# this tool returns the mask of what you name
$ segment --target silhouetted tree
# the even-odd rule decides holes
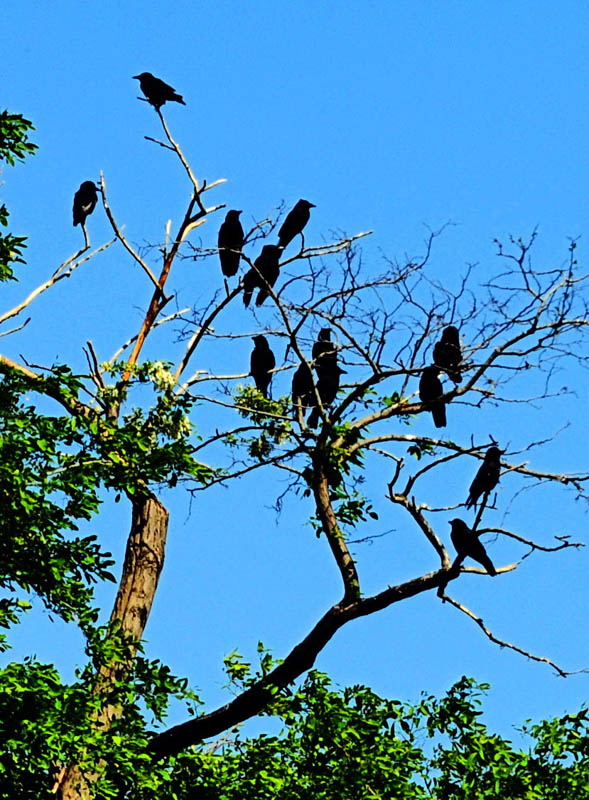
[[[3,718],[11,721],[6,742],[13,796],[39,796],[39,781],[63,800],[124,796],[130,782],[138,797],[154,798],[172,773],[182,785],[177,773],[203,756],[191,748],[290,697],[289,685],[312,667],[319,653],[342,626],[425,592],[463,613],[493,642],[547,664],[564,676],[564,667],[497,637],[476,613],[453,597],[449,589],[466,574],[487,575],[483,569],[461,563],[472,557],[498,578],[492,589],[501,592],[501,576],[517,569],[520,550],[554,552],[580,545],[561,535],[551,540],[553,520],[531,535],[481,523],[493,512],[486,487],[471,528],[453,516],[453,538],[460,558],[453,560],[448,550],[447,516],[463,505],[464,492],[444,477],[489,452],[496,439],[477,436],[464,424],[450,436],[431,436],[423,415],[433,412],[436,427],[444,427],[446,405],[462,404],[474,420],[498,403],[510,414],[512,399],[557,402],[568,390],[553,390],[554,374],[585,361],[588,319],[587,277],[577,264],[575,241],[563,266],[536,271],[530,254],[536,235],[498,246],[499,269],[479,286],[469,269],[454,289],[438,280],[430,257],[440,231],[429,234],[422,257],[367,266],[360,258],[358,242],[366,232],[307,248],[279,265],[280,250],[305,226],[304,214],[253,262],[248,247],[272,236],[280,221],[275,215],[256,223],[244,239],[242,257],[249,269],[235,289],[225,291],[219,279],[199,286],[202,305],[165,312],[172,297],[173,267],[182,259],[218,258],[215,236],[207,247],[190,241],[191,234],[224,206],[204,203],[221,181],[201,184],[159,110],[165,100],[183,100],[148,91],[147,95],[162,126],[165,146],[188,176],[190,195],[180,226],[155,247],[138,251],[126,236],[109,206],[105,177],[100,175],[100,198],[115,238],[91,252],[89,241],[0,317],[1,325],[34,308],[35,299],[66,277],[79,279],[81,266],[117,242],[141,269],[151,295],[141,324],[106,362],[99,358],[81,319],[87,374],[59,363],[41,368],[3,333],[2,376],[0,479],[3,586],[7,595],[0,607],[0,625],[11,625],[22,611],[14,588],[34,592],[54,615],[79,626],[89,658],[72,684],[62,684],[52,669],[32,662],[4,672]],[[271,467],[290,478],[276,502],[292,491],[307,506],[310,518],[340,576],[341,592],[301,639],[277,660],[263,656],[260,673],[248,675],[229,703],[194,714],[164,730],[154,731],[172,694],[196,703],[197,699],[167,668],[142,656],[141,644],[164,564],[169,516],[160,487],[197,493]],[[394,562],[389,577],[370,595],[365,590],[362,553],[349,548],[353,531],[376,516],[370,495],[381,497],[385,488],[389,513],[424,538],[431,560],[424,566],[417,558],[414,577],[398,579]],[[110,619],[100,627],[93,592],[94,582],[111,580],[112,559],[93,537],[76,537],[77,525],[98,513],[109,494],[129,505],[131,525]],[[238,365],[236,341],[252,336],[252,319],[256,336],[285,341],[284,357],[275,370],[273,401],[244,384],[244,371],[229,375],[203,367],[207,347]],[[507,446],[500,463],[506,473],[496,505],[504,509],[507,492],[515,503],[525,502],[524,486],[536,483],[567,487],[583,500],[589,474],[541,470]],[[457,319],[462,340],[461,383],[445,393],[431,351]],[[334,359],[326,349],[308,356],[330,327],[339,342]],[[492,564],[479,537],[492,532],[504,547]],[[166,344],[161,328],[173,321],[180,325],[181,354],[175,336]],[[305,423],[303,410],[313,407],[325,421],[315,431]],[[34,773],[21,767],[15,753],[26,744]],[[141,361],[148,338],[152,348],[161,347],[162,359]],[[239,294],[247,305],[258,287],[258,308],[243,314]],[[204,405],[224,408],[219,418],[200,413]],[[128,299],[130,310],[144,293],[140,283]],[[432,500],[431,483],[445,499],[441,506]],[[229,672],[244,674],[239,664],[228,656]],[[37,719],[42,739],[27,740]],[[544,434],[526,448],[539,447],[548,439]],[[272,489],[265,489],[259,502],[267,504]],[[293,420],[289,387],[298,412]]]

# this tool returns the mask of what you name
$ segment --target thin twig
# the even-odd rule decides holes
[[[490,640],[502,648],[506,647],[526,657],[531,660],[548,664],[562,677],[566,677],[573,674],[584,673],[589,672],[588,668],[572,671],[567,671],[560,667],[550,659],[546,657],[537,656],[509,642],[498,638],[485,624],[482,618],[478,616],[466,606],[452,598],[443,591],[440,595],[442,601],[447,602],[473,620]]]
[[[41,294],[61,280],[65,278],[69,278],[75,269],[112,245],[117,240],[113,239],[105,243],[83,258],[81,258],[86,251],[90,248],[86,246],[70,257],[58,267],[50,278],[31,292],[23,301],[13,308],[0,316],[0,324],[22,312],[26,308]]]
[[[115,220],[107,200],[104,172],[100,171],[100,189],[105,212],[117,239],[121,242],[127,251],[146,273],[158,291],[161,291],[157,279],[147,264],[135,250],[131,246],[123,235],[121,230]]]

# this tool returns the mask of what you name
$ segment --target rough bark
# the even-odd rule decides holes
[[[128,540],[121,579],[111,615],[111,622],[120,621],[122,633],[138,643],[141,639],[150,613],[164,561],[169,515],[168,511],[155,496],[148,494],[135,499],[133,503],[131,528]],[[92,783],[96,781],[100,773],[84,775],[77,765],[71,765],[62,770],[53,790],[61,800],[89,800],[92,796]],[[96,691],[108,690],[108,684],[120,678],[126,664],[119,663],[115,666],[103,667],[97,676]],[[121,711],[118,707],[107,704],[96,718],[96,726],[106,730]],[[129,653],[129,660],[133,658],[137,647],[132,647]]]

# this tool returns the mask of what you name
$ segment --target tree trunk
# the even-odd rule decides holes
[[[121,579],[110,620],[120,621],[123,634],[130,637],[137,643],[141,640],[151,609],[164,561],[169,515],[168,511],[155,496],[150,494],[136,498],[133,503],[131,528],[128,540]],[[64,769],[52,790],[63,800],[90,800],[93,794],[91,786],[99,777],[99,771],[92,775],[84,775],[76,765],[70,765]],[[120,678],[126,666],[119,663],[114,666],[103,667],[97,676],[96,689],[102,691],[111,683]],[[96,726],[106,730],[120,712],[117,706],[105,706],[96,718]],[[131,660],[137,650],[134,646],[130,654]]]

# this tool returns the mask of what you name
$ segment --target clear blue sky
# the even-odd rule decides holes
[[[426,225],[456,222],[437,247],[433,269],[452,278],[470,261],[492,266],[495,236],[527,234],[539,225],[538,264],[561,264],[569,238],[586,234],[589,141],[587,11],[585,2],[326,2],[236,2],[46,3],[5,0],[2,10],[1,106],[33,119],[40,151],[24,165],[3,173],[2,199],[9,206],[13,231],[31,236],[21,284],[3,288],[2,308],[11,306],[81,244],[81,232],[71,226],[71,199],[79,184],[104,170],[112,207],[133,243],[161,242],[167,218],[178,224],[190,193],[184,175],[166,152],[142,138],[159,134],[154,113],[137,99],[138,86],[130,77],[147,69],[183,93],[187,106],[167,105],[167,119],[200,178],[229,180],[213,199],[244,210],[245,220],[262,217],[283,199],[289,205],[302,196],[316,203],[306,241],[319,243],[334,229],[376,231],[365,252],[368,260],[420,253]],[[270,483],[265,503],[258,475],[235,486],[199,495],[189,516],[188,500],[165,494],[172,515],[165,571],[147,632],[148,652],[190,678],[212,708],[223,699],[221,657],[235,648],[251,657],[259,638],[279,656],[285,655],[341,592],[324,540],[302,525],[310,510],[304,501],[289,500],[280,519],[267,507],[282,484]],[[469,621],[428,594],[340,630],[316,664],[342,684],[364,682],[383,694],[410,700],[422,690],[440,693],[464,673],[492,683],[487,719],[506,733],[510,724],[576,709],[587,695],[589,676],[556,679],[548,668],[492,646]],[[526,560],[515,573],[493,581],[465,577],[453,593],[480,612],[498,635],[572,669],[589,666],[586,625],[588,553],[576,551]],[[35,303],[29,328],[2,343],[3,352],[47,365],[58,358],[85,369],[82,347],[89,337],[104,360],[137,329],[151,293],[146,279],[115,246]],[[535,465],[563,470],[586,468],[586,411],[574,397],[541,411],[518,406],[472,424],[481,436],[490,430],[516,447],[530,430],[555,431],[569,419],[574,423]],[[382,517],[367,527],[371,534],[395,527],[397,532],[357,551],[367,593],[432,568],[434,562],[412,528],[392,521],[383,486],[374,485],[374,502]],[[523,535],[564,533],[585,541],[587,518],[567,493],[547,490],[548,503],[539,505],[540,492],[521,500],[508,522]],[[35,652],[41,660],[55,660],[68,676],[80,654],[78,637],[37,613],[15,633],[12,657]],[[218,283],[218,265],[185,261],[175,266],[174,285],[182,305],[202,301]],[[123,553],[130,511],[109,499],[103,518],[89,526],[118,558]],[[98,209],[88,225],[93,245],[110,238],[108,222]],[[201,228],[203,244],[214,245],[218,220]],[[236,346],[234,358],[247,371],[249,344]],[[577,388],[586,382],[586,373],[571,373],[562,382]],[[454,477],[457,492],[468,487],[471,468]],[[163,337],[150,355],[174,355]],[[101,593],[107,611],[113,596],[110,589]],[[523,551],[513,548],[504,558],[514,561]]]

